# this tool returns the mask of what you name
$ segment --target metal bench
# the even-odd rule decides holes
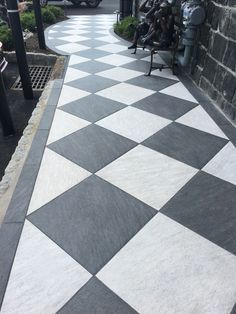
[[[153,45],[143,45],[141,44],[134,48],[134,52],[131,53],[136,55],[137,49],[141,49],[144,50],[146,49],[150,51],[150,64],[149,71],[144,75],[146,76],[150,76],[152,71],[152,70],[157,69],[161,70],[167,68],[171,68],[174,75],[175,73],[176,75],[177,69],[176,54],[178,50],[179,43],[180,37],[180,31],[178,26],[176,26],[175,29],[173,36],[173,40],[170,46],[166,47],[160,47],[156,45],[158,44],[154,42]],[[161,64],[156,64],[154,67],[153,63],[154,55],[159,53],[161,51],[169,51],[172,55],[171,65]]]

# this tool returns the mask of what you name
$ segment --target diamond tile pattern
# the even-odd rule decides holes
[[[95,122],[125,107],[125,105],[105,98],[97,95],[92,94],[86,97],[85,97],[78,102],[76,101],[63,106],[59,108],[71,114],[82,118],[91,122]]]
[[[105,166],[109,163],[129,150],[135,146],[136,146],[136,143],[130,140],[112,132],[101,127],[96,125],[91,125],[55,142],[48,146],[54,151],[91,172],[94,173]]]
[[[74,16],[46,30],[46,39],[49,47],[70,57],[58,103],[32,195],[30,200],[24,200],[25,207],[29,204],[27,216],[10,275],[5,273],[3,278],[9,278],[1,313],[27,314],[32,313],[74,313],[121,314],[125,313],[170,314],[182,313],[213,314],[229,314],[234,307],[236,295],[236,235],[235,231],[236,177],[236,148],[223,131],[236,132],[228,125],[219,127],[215,121],[208,113],[179,78],[173,75],[170,70],[153,71],[151,78],[143,76],[149,67],[150,53],[140,49],[135,56],[127,49],[127,43],[113,35],[109,30],[116,21],[115,15]],[[165,63],[159,55],[154,55],[154,62]],[[5,288],[0,284],[0,294]],[[27,183],[20,182],[27,190]],[[3,269],[11,269],[11,264]]]
[[[154,209],[139,201],[99,178],[94,176],[78,185],[49,204],[27,218],[53,240],[92,274],[96,274],[101,268],[134,234],[157,213]],[[63,230],[59,227],[63,224],[64,226]],[[92,221],[89,217],[93,217]]]
[[[162,153],[199,169],[205,166],[208,161],[219,152],[228,141],[219,137],[214,136],[210,134],[179,124],[174,122],[158,132],[144,142],[143,144]]]

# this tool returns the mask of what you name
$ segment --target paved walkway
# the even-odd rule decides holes
[[[139,51],[137,56],[131,55],[127,45],[109,32],[115,16],[98,16],[73,17],[47,30],[48,46],[70,57],[64,80],[56,82],[42,121],[9,208],[0,234],[7,244],[1,251],[2,281],[0,292],[6,290],[1,313],[95,313],[200,314],[230,314],[236,299],[236,211],[236,163],[235,130],[194,87],[184,85],[187,80],[180,80],[168,70],[154,71],[152,78],[142,76],[148,67],[148,52]],[[20,241],[14,258],[15,250],[21,233]],[[157,56],[158,62],[165,62]]]

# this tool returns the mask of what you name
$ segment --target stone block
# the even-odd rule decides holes
[[[194,69],[192,76],[193,80],[195,81],[197,85],[199,85],[200,77],[201,79],[202,69],[198,66],[197,65]]]
[[[230,21],[228,31],[228,36],[235,40],[236,40],[236,10],[232,10],[231,13]]]
[[[203,72],[203,76],[207,78],[210,82],[213,82],[215,77],[217,66],[217,62],[214,60],[213,60],[211,56],[207,55],[206,54],[205,63],[205,64]]]
[[[224,37],[217,33],[214,36],[213,43],[210,50],[211,55],[216,59],[222,62],[224,55],[227,45],[228,40]]]
[[[219,28],[220,32],[227,36],[228,31],[230,23],[231,13],[231,9],[226,7],[227,8],[221,8],[219,18]]]
[[[208,80],[203,77],[201,77],[199,84],[202,89],[209,95],[209,97],[215,101],[216,101],[217,97],[218,99],[219,94],[218,92],[212,85]]]
[[[221,7],[217,6],[215,6],[214,13],[212,18],[211,25],[212,29],[217,30],[219,22],[219,16],[221,13]]]
[[[236,74],[232,74],[231,72],[227,72],[225,76],[222,88],[222,93],[226,100],[227,100],[231,103],[232,103],[236,88]]]
[[[214,3],[211,1],[208,2],[204,4],[207,4],[205,5],[206,13],[206,19],[209,24],[211,24],[213,19],[215,7],[216,7]]]
[[[203,46],[207,48],[209,44],[209,40],[211,35],[210,28],[210,26],[206,24],[203,24],[200,31],[200,42],[201,42]]]
[[[197,62],[200,67],[204,67],[206,54],[206,50],[202,47],[204,46],[200,46],[198,49],[197,56]]]
[[[224,91],[223,90],[223,85],[225,77],[227,73],[227,71],[224,67],[219,64],[218,63],[215,77],[214,82],[212,82],[215,88],[220,92]]]
[[[232,41],[228,41],[227,47],[225,53],[223,60],[224,65],[231,69],[232,71],[236,72],[236,43]]]

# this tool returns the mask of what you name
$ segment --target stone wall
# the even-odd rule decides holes
[[[201,29],[198,44],[196,65],[195,65],[192,76],[195,81],[222,109],[232,119],[236,119],[236,0],[205,0],[206,14],[206,20]]]

